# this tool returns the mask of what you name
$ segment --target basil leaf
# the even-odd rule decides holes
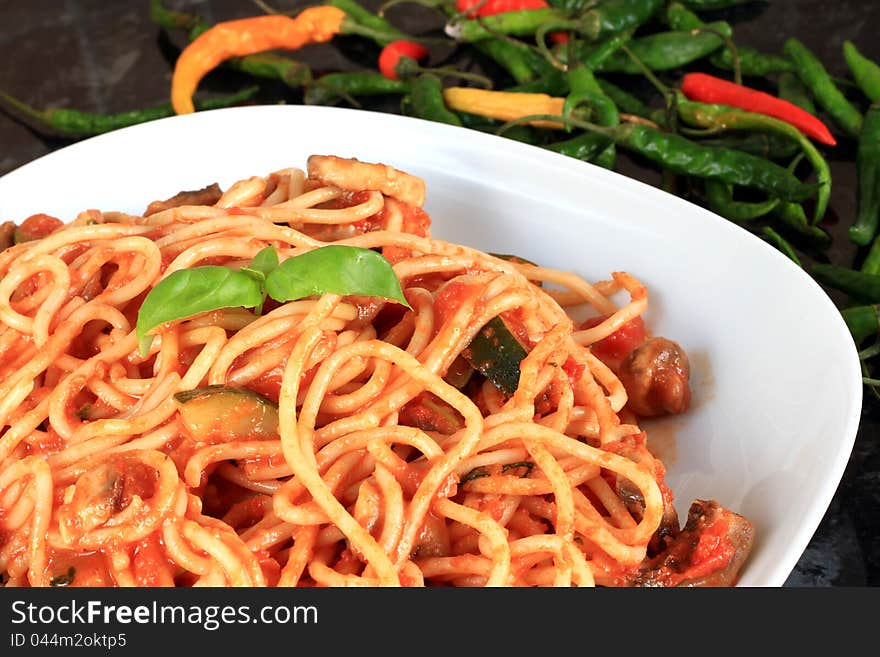
[[[274,246],[268,246],[257,253],[253,259],[249,267],[242,267],[241,271],[251,276],[259,282],[263,299],[255,308],[255,315],[262,315],[262,306],[266,296],[265,285],[266,277],[279,266],[279,260],[277,252]]]
[[[398,279],[390,264],[382,255],[369,249],[340,245],[331,245],[316,249],[284,261],[266,277],[266,290],[273,299],[282,302],[323,294],[356,295],[380,297],[410,307],[405,298]]]
[[[247,273],[220,266],[203,266],[174,272],[162,280],[149,292],[139,310],[136,329],[141,354],[146,355],[153,338],[146,333],[166,322],[182,319],[201,313],[231,307],[255,307],[262,304],[264,297],[261,282]]]
[[[253,259],[250,265],[246,268],[242,268],[242,271],[255,274],[261,282],[265,281],[266,277],[279,266],[279,260],[277,252],[274,246],[268,246],[258,252]]]

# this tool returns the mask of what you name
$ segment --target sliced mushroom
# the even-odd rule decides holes
[[[726,587],[735,584],[752,548],[754,537],[753,525],[745,518],[724,508],[715,501],[696,500],[691,505],[685,527],[657,557],[647,560],[641,569],[631,577],[629,583],[635,586]]]
[[[638,415],[643,417],[679,414],[687,410],[690,404],[691,393],[689,383],[690,372],[688,358],[685,352],[678,343],[661,337],[654,337],[647,340],[633,350],[622,362],[619,373],[619,377],[628,395],[628,406]]]

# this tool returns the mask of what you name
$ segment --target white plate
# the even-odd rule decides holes
[[[651,291],[648,320],[654,332],[680,341],[693,362],[694,406],[687,415],[648,426],[668,467],[668,480],[683,516],[693,498],[712,498],[749,518],[756,525],[756,545],[739,583],[743,586],[782,586],[810,540],[835,492],[852,448],[860,418],[862,388],[856,350],[837,309],[821,288],[806,274],[762,240],[711,213],[650,186],[573,159],[502,138],[430,122],[356,110],[301,106],[267,106],[219,110],[160,120],[83,141],[43,157],[0,178],[0,218],[18,221],[38,211],[69,220],[86,208],[141,213],[150,201],[217,181],[224,187],[237,179],[290,166],[304,167],[310,153],[334,154],[387,163],[425,178],[434,236],[497,252],[512,253],[598,281],[618,269],[638,275]]]

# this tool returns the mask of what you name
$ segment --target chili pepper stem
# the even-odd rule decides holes
[[[619,115],[620,121],[628,123],[638,123],[655,129],[660,130],[662,126],[651,120],[637,115],[621,112]]]
[[[733,74],[734,82],[740,85],[743,83],[741,62],[736,44],[729,36],[709,26],[705,26],[692,30],[693,34],[702,33],[712,33],[719,37],[724,43],[731,55],[733,66]]]
[[[610,129],[591,122],[586,121],[570,116],[564,116],[548,114],[533,114],[519,117],[508,121],[503,124],[497,129],[495,134],[501,135],[508,130],[518,125],[538,121],[546,121],[566,124],[605,136],[610,140],[614,141],[614,132]]]
[[[267,3],[263,0],[250,0],[255,5],[262,11],[267,14],[278,14],[282,13],[272,7]]]
[[[561,62],[547,45],[546,40],[546,36],[550,30],[546,26],[542,26],[536,31],[535,38],[537,47],[539,51],[552,66],[562,71],[567,71],[569,66],[565,63]]]
[[[653,86],[666,98],[668,98],[670,94],[670,90],[668,86],[662,83],[656,76],[638,57],[626,44],[622,44],[620,48],[637,66]]]
[[[376,11],[377,15],[384,18],[385,15],[388,10],[398,5],[405,4],[415,4],[427,8],[436,10],[442,13],[442,2],[431,0],[385,0],[387,1],[380,5]]]
[[[340,27],[340,33],[344,34],[361,36],[369,39],[377,43],[389,43],[399,39],[401,34],[379,30],[361,24],[348,17],[344,18]],[[425,37],[415,37],[407,36],[407,39],[427,46],[434,45],[445,44],[445,41],[441,39]]]
[[[9,106],[16,112],[20,113],[25,117],[43,123],[48,122],[49,118],[49,114],[48,110],[38,110],[26,104],[20,100],[0,90],[0,104],[4,104]]]

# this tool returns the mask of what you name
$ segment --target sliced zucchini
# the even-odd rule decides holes
[[[400,423],[419,428],[425,431],[433,431],[449,435],[453,434],[464,426],[464,419],[454,408],[430,392],[422,392],[400,410]]]
[[[527,354],[527,350],[508,327],[500,316],[496,316],[483,326],[462,354],[471,365],[503,392],[509,395],[513,394],[518,387],[520,374],[520,364]]]
[[[214,385],[174,394],[174,396],[182,423],[193,438],[200,440],[255,440],[277,437],[279,419],[277,406],[268,399],[248,389]]]
[[[459,355],[454,360],[448,369],[444,378],[446,382],[458,389],[462,391],[472,377],[474,370],[470,364],[463,356]]]

